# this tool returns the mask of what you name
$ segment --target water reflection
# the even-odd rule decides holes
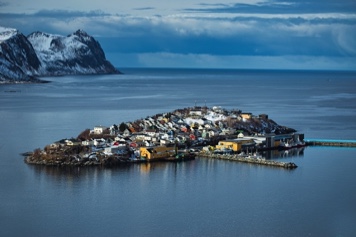
[[[286,158],[299,157],[303,157],[304,155],[304,151],[305,147],[300,147],[302,148],[293,148],[285,150],[274,150],[264,151],[261,155],[267,159],[277,159]]]
[[[118,175],[125,175],[129,176],[132,174],[138,175],[145,176],[151,173],[159,173],[163,174],[168,173],[177,173],[178,170],[186,169],[190,170],[190,167],[194,167],[194,160],[190,161],[182,162],[152,162],[133,164],[123,164],[113,167],[94,166],[90,167],[60,166],[50,166],[32,165],[28,165],[29,169],[33,170],[38,178],[46,177],[57,181],[60,180],[65,180],[69,182],[73,182],[76,180],[82,180],[96,178],[103,176],[107,178]]]
[[[62,181],[69,183],[73,183],[79,180],[102,178],[109,179],[113,176],[121,175],[125,175],[129,176],[134,175],[146,176],[153,172],[154,173],[160,173],[164,176],[173,174],[173,176],[177,175],[178,171],[182,173],[182,169],[189,169],[184,172],[194,172],[199,164],[203,165],[199,158],[198,161],[190,161],[174,163],[175,162],[153,162],[134,164],[124,164],[109,168],[100,166],[92,167],[66,167],[46,166],[28,165],[29,168],[33,170],[39,179],[46,178],[50,178],[57,181]],[[267,159],[281,159],[297,157],[304,157],[304,147],[300,148],[294,148],[286,150],[271,150],[262,152],[261,155]],[[217,162],[222,162],[213,159],[209,159],[206,162],[207,168],[213,170]]]

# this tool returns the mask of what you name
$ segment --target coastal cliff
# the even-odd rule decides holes
[[[27,37],[17,30],[8,28],[0,27],[0,83],[16,83],[39,82],[38,78],[46,76],[78,75],[95,74],[115,74],[120,73],[106,58],[104,53],[98,41],[84,31],[79,30],[67,36],[54,35],[40,32],[34,32]]]

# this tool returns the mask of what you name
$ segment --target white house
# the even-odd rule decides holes
[[[192,115],[198,116],[202,116],[202,111],[198,109],[194,109],[190,110],[189,114]]]
[[[123,133],[123,136],[126,137],[130,136],[131,134],[131,132],[127,129],[125,129]]]
[[[94,141],[92,140],[84,140],[86,141],[82,141],[82,145],[85,146],[90,146],[94,145]]]
[[[96,126],[95,125],[94,130],[91,131],[95,134],[103,134],[103,132],[108,128],[104,126],[99,125],[101,126]]]
[[[104,153],[110,155],[114,153],[117,153],[118,149],[119,150],[117,146],[109,146],[111,147],[107,147],[104,149]]]
[[[156,135],[156,131],[151,129],[152,130],[147,129],[146,131],[145,129],[145,134],[146,134],[151,137],[155,137]]]
[[[81,142],[75,139],[66,139],[65,142],[67,146],[73,146],[81,144]]]
[[[98,139],[94,139],[93,144],[98,147],[99,146],[104,146],[106,144],[106,140],[102,138]]]

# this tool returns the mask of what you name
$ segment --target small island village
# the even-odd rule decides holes
[[[80,133],[77,138],[64,139],[50,144],[41,149],[39,148],[24,154],[26,163],[31,164],[54,166],[104,166],[109,167],[121,164],[158,161],[185,161],[195,159],[196,156],[202,157],[234,160],[243,162],[293,168],[298,167],[293,163],[287,163],[268,160],[259,153],[267,150],[284,149],[282,150],[305,146],[303,134],[296,133],[296,130],[280,125],[268,118],[267,114],[254,115],[237,109],[229,110],[216,106],[211,108],[195,106],[190,108],[178,109],[172,112],[158,114],[131,122],[123,122],[109,126],[96,126],[92,129],[87,129]]]

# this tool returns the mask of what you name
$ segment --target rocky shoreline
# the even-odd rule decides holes
[[[50,159],[35,155],[31,152],[28,152],[21,155],[25,156],[24,162],[31,165],[54,166],[73,166],[77,167],[88,166],[95,166],[112,167],[125,164],[131,164],[153,162],[161,161],[166,162],[166,161],[171,162],[180,162],[185,161],[194,160],[196,155],[192,153],[181,153],[174,156],[167,157],[162,159],[150,160],[139,158],[134,159],[126,157],[121,157],[113,155],[110,156],[97,154],[95,159],[83,158],[77,155],[63,155],[54,159],[52,158]]]

